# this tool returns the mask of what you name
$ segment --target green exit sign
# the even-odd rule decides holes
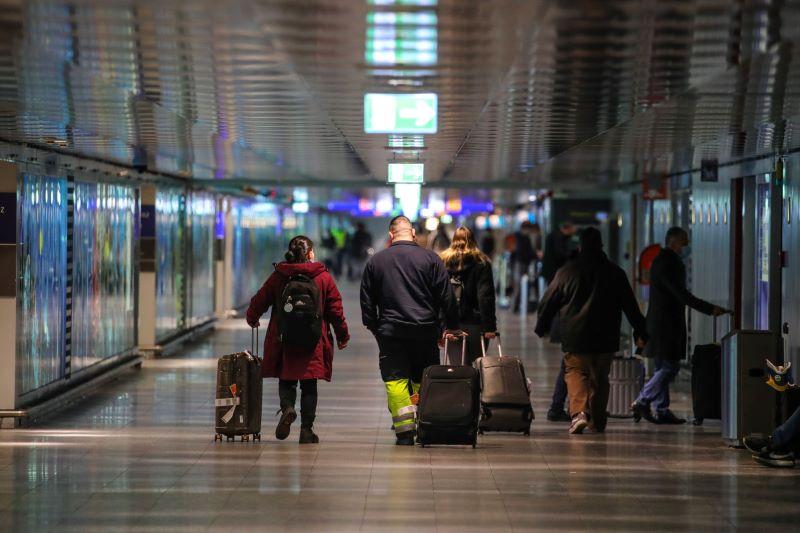
[[[424,164],[420,164],[416,163],[412,164],[396,163],[390,163],[388,166],[388,182],[395,184],[401,183],[410,184],[419,184],[423,183],[424,171]]]
[[[364,100],[364,131],[368,133],[405,134],[432,134],[437,132],[438,95],[434,93],[419,93],[415,94],[395,93],[366,93]]]

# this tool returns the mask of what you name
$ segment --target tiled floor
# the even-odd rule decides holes
[[[242,321],[225,321],[214,335],[185,349],[180,357],[147,361],[144,366],[73,409],[34,428],[0,432],[0,531],[241,530],[372,531],[606,530],[610,531],[766,529],[797,528],[800,520],[800,470],[774,471],[755,465],[746,453],[724,448],[719,438],[719,426],[666,428],[615,419],[605,435],[567,436],[565,425],[545,422],[544,416],[558,361],[558,351],[532,338],[532,323],[507,315],[502,326],[507,354],[522,354],[535,384],[534,400],[537,417],[532,438],[515,435],[483,436],[477,448],[395,448],[378,371],[375,343],[361,326],[352,287],[343,287],[354,338],[348,351],[337,354],[333,382],[322,384],[317,430],[323,443],[299,447],[295,435],[280,443],[271,436],[277,407],[275,382],[265,383],[265,441],[258,443],[215,443],[212,436],[215,356],[241,349],[249,343],[250,333]],[[677,395],[677,410],[686,410],[686,395]]]

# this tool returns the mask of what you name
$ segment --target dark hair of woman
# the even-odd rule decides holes
[[[489,258],[481,252],[471,231],[467,228],[462,226],[456,230],[449,248],[441,253],[441,257],[447,268],[453,270],[460,270],[465,264],[467,258],[480,263],[490,262]]]
[[[307,237],[302,235],[294,237],[289,243],[288,250],[285,255],[286,261],[290,263],[302,263],[310,261],[309,256],[314,247],[313,241]]]

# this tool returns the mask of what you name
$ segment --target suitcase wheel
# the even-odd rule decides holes
[[[253,441],[257,441],[256,440],[260,442],[261,440],[261,434],[259,433],[254,433],[253,436]]]
[[[250,436],[248,435],[242,435],[241,438],[241,442],[249,441],[250,440]]]
[[[696,426],[702,426],[704,421],[704,419],[702,418],[695,418],[692,422],[693,425]]]
[[[215,435],[214,440],[215,442],[220,441],[221,443],[223,439],[223,435],[218,433],[216,434]]]
[[[531,432],[529,428],[528,430],[524,431],[523,434],[524,436],[528,436],[528,438],[531,434]]]

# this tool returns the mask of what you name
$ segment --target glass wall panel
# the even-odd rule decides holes
[[[233,229],[233,301],[235,308],[247,304],[252,296],[260,287],[273,270],[272,264],[282,260],[285,247],[292,235],[282,230],[280,211],[275,205],[266,203],[255,203],[235,202],[232,209]]]
[[[185,282],[185,255],[186,251],[185,234],[185,194],[183,189],[160,186],[157,190],[156,199],[156,340],[160,341],[185,328]]]
[[[191,260],[189,264],[191,280],[189,325],[191,326],[204,322],[213,316],[214,310],[214,237],[216,217],[216,205],[215,198],[211,193],[192,193],[187,214],[190,222],[191,232]]]
[[[23,394],[64,377],[65,347],[65,330],[67,267],[67,185],[64,179],[27,175],[22,175],[18,197],[19,234],[18,270],[21,276],[18,294],[17,379],[19,394]]]
[[[135,225],[136,200],[135,189],[129,186],[78,182],[75,186],[73,241],[73,306],[71,366],[72,372],[85,368],[103,359],[135,348],[134,275]]]

